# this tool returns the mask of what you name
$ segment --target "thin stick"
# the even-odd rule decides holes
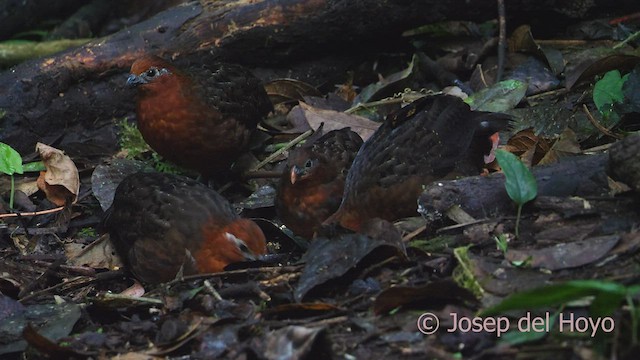
[[[506,14],[504,0],[497,0],[498,11],[499,27],[498,53],[498,66],[496,78],[496,82],[499,82],[503,76],[505,59],[506,37]]]
[[[415,237],[421,233],[426,230],[427,226],[426,224],[421,226],[415,230],[409,233],[402,238],[402,241],[405,243],[410,241]]]
[[[285,146],[278,150],[273,153],[258,164],[250,171],[252,172],[258,170],[276,158],[283,153],[296,145],[308,137],[313,134],[313,130],[308,130],[297,137],[290,142]]]
[[[624,40],[613,47],[614,50],[617,50],[623,47],[629,42],[634,40],[640,37],[640,31],[638,31],[632,34]]]
[[[16,217],[23,216],[35,216],[53,213],[63,210],[66,206],[62,206],[56,208],[45,210],[33,212],[11,213],[4,214],[0,214],[0,218]]]
[[[282,176],[282,172],[280,171],[262,171],[258,170],[260,171],[253,171],[243,174],[243,178],[246,179],[267,178],[278,178]]]
[[[623,137],[610,131],[610,130],[601,125],[593,116],[590,112],[586,105],[587,104],[583,104],[583,110],[585,113],[587,117],[592,124],[597,129],[602,133],[605,135],[618,139],[622,139]]]

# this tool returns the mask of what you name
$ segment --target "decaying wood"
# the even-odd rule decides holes
[[[457,180],[436,182],[427,186],[420,197],[418,202],[421,213],[429,217],[435,214],[444,214],[452,205],[458,205],[465,211],[476,219],[492,217],[511,216],[515,214],[515,205],[506,193],[505,186],[505,176],[501,173],[495,173],[489,176],[474,176]],[[607,195],[609,190],[607,175],[608,158],[606,154],[567,158],[553,165],[534,167],[532,171],[538,184],[538,196],[555,196],[559,197],[576,196],[588,197]]]
[[[610,160],[610,172],[615,179],[621,181],[631,187],[638,193],[640,193],[640,134],[636,133],[628,136],[624,139],[615,143],[609,150]]]
[[[280,66],[292,63],[295,59],[316,58],[321,55],[355,53],[364,48],[379,49],[384,44],[397,44],[403,30],[440,20],[468,19],[485,20],[495,17],[495,2],[486,0],[469,2],[462,0],[447,1],[363,0],[265,0],[261,1],[204,0],[170,8],[143,22],[105,38],[98,39],[84,46],[49,57],[24,63],[0,75],[0,107],[3,111],[1,141],[9,143],[23,153],[31,151],[37,141],[62,144],[76,140],[79,134],[91,138],[104,132],[112,118],[132,113],[134,93],[123,86],[126,71],[132,62],[143,53],[155,52],[167,57],[184,58],[197,54],[205,60],[217,57],[242,63]],[[507,10],[510,14],[526,11],[546,9],[553,5],[525,0],[510,1]]]

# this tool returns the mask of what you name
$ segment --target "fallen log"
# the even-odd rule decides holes
[[[406,44],[401,35],[403,31],[417,26],[447,19],[474,19],[482,21],[496,17],[495,2],[486,0],[470,2],[462,0],[447,1],[365,0],[268,0],[259,1],[204,0],[170,8],[136,25],[72,50],[21,64],[0,74],[1,141],[8,143],[23,153],[31,151],[37,141],[62,144],[76,140],[79,136],[93,138],[101,135],[114,117],[121,117],[133,112],[133,91],[123,86],[126,71],[134,60],[144,53],[151,52],[178,59],[198,58],[203,61],[219,58],[251,65],[259,64],[280,67],[298,60],[315,58],[329,54],[357,54],[364,48],[382,50],[386,47],[397,48],[398,43]],[[555,5],[562,7],[562,0],[543,3],[526,0],[512,0],[507,10],[514,15],[529,11],[550,10]]]
[[[505,189],[505,178],[503,173],[495,173],[489,176],[474,176],[455,180],[434,182],[426,187],[418,201],[419,212],[428,218],[432,218],[436,215],[446,213],[453,205],[459,205],[463,210],[476,219],[491,218],[514,215],[515,205],[508,195]],[[535,167],[531,170],[538,185],[538,196],[570,197],[568,196],[595,197],[607,195],[609,191],[607,172],[608,162],[608,154],[564,158],[562,161],[551,165]]]

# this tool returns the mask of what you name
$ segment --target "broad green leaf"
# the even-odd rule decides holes
[[[610,316],[614,311],[620,307],[620,303],[624,300],[625,294],[621,294],[617,292],[599,291],[596,295],[590,307],[590,315],[596,317]]]
[[[389,75],[376,83],[364,87],[354,100],[352,104],[364,103],[390,96],[397,92],[409,87],[409,82],[414,75],[418,67],[418,57],[414,55],[407,68],[395,73]]]
[[[496,158],[505,175],[506,180],[505,185],[508,195],[513,201],[519,205],[521,205],[533,199],[537,196],[537,183],[532,173],[515,155],[507,151],[500,149],[496,150]]]
[[[606,110],[604,106],[622,102],[624,99],[622,88],[628,77],[626,74],[623,78],[618,70],[613,70],[606,73],[603,78],[596,82],[594,86],[593,95],[594,102],[599,111]]]
[[[613,70],[606,73],[600,80],[595,83],[593,91],[593,100],[596,107],[605,118],[609,118],[613,113],[613,105],[617,103],[621,103],[624,101],[623,86],[629,76],[628,74],[623,77],[618,70]]]
[[[517,293],[510,296],[497,305],[482,311],[482,316],[488,316],[502,313],[512,310],[528,310],[543,307],[550,307],[559,305],[588,296],[597,296],[592,305],[592,310],[600,315],[604,315],[605,306],[598,304],[605,299],[610,302],[607,306],[614,309],[620,306],[620,301],[627,295],[627,289],[622,285],[611,282],[595,280],[577,280],[559,284],[546,286],[528,291]]]
[[[504,112],[513,109],[524,98],[528,86],[527,83],[517,80],[506,80],[497,83],[487,88],[483,89],[468,97],[465,102],[469,104],[472,110],[476,110],[494,112]]]
[[[10,146],[4,143],[0,143],[0,171],[8,175],[12,175],[16,173],[21,174],[23,173],[22,160],[21,155]]]

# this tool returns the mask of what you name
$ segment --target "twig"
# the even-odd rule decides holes
[[[58,212],[64,209],[66,207],[64,206],[46,210],[44,210],[33,212],[29,212],[0,214],[0,218],[16,217],[29,216],[35,216],[48,214]]]
[[[401,103],[407,102],[407,100],[411,100],[411,96],[404,96],[409,94],[402,93],[398,96],[388,97],[380,100],[369,102],[363,103],[359,103],[343,112],[347,114],[350,114],[362,108],[366,108],[375,107],[382,105]],[[420,95],[415,97],[416,99],[426,96],[421,92]]]
[[[480,75],[480,79],[484,87],[488,87],[489,85],[487,81],[481,64],[477,64],[476,67],[477,71],[478,69],[478,74]]]
[[[18,298],[22,298],[26,294],[32,291],[37,285],[41,280],[47,276],[52,275],[57,268],[64,262],[64,258],[59,258],[55,260],[50,264],[49,264],[45,271],[41,273],[38,277],[22,289],[18,295]]]
[[[79,253],[74,256],[69,258],[68,260],[72,260],[80,257],[84,255],[96,246],[107,240],[110,236],[108,234],[104,234],[92,242],[82,249]]]
[[[498,67],[496,77],[496,82],[499,82],[503,76],[505,59],[506,37],[506,14],[504,0],[497,0],[498,9],[499,29],[498,52]]]
[[[516,218],[514,217],[500,217],[502,218],[490,219],[480,219],[473,221],[470,222],[457,224],[445,227],[440,228],[436,230],[436,233],[440,233],[449,230],[453,230],[455,229],[467,227],[473,225],[492,222],[497,222],[505,220],[514,219]]]
[[[581,151],[583,154],[587,154],[598,153],[605,151],[609,149],[613,143],[608,143],[606,144],[605,144],[586,149],[585,149]]]
[[[175,279],[165,284],[167,285],[171,285],[184,282],[185,281],[204,279],[215,277],[219,277],[237,275],[246,275],[266,273],[281,273],[299,271],[302,267],[302,265],[291,265],[289,266],[275,266],[271,267],[251,268],[226,271],[215,273],[204,273],[184,276],[178,279]]]
[[[293,147],[308,137],[313,134],[313,130],[308,130],[297,137],[288,143],[287,145],[276,151],[270,155],[254,167],[251,172],[258,170],[270,162],[289,149]]]
[[[213,286],[209,280],[207,279],[208,280],[204,280],[203,284],[206,290],[218,301],[222,301],[223,299],[221,295],[218,292]]]
[[[31,292],[30,294],[23,297],[19,297],[18,301],[23,303],[31,299],[50,292],[59,288],[66,286],[70,286],[87,285],[95,281],[95,278],[88,279],[84,276],[79,276],[81,277],[76,277],[62,282],[44,289],[35,292]]]
[[[325,327],[329,325],[333,325],[345,322],[349,320],[349,316],[337,316],[339,317],[335,317],[308,323],[305,324],[306,327]]]
[[[278,178],[282,176],[282,172],[278,171],[262,171],[258,170],[260,171],[254,171],[246,172],[243,176],[244,179],[269,178]]]
[[[631,14],[630,14],[609,20],[609,24],[612,25],[617,25],[624,22],[629,22],[638,19],[640,19],[640,12],[636,12]]]
[[[402,238],[402,241],[405,243],[409,242],[411,240],[419,234],[426,230],[427,226],[426,224],[421,226],[415,230],[409,233]]]
[[[612,49],[616,50],[621,48],[627,44],[629,42],[637,39],[640,38],[640,31],[637,31],[629,36],[621,42],[612,47],[614,48]]]
[[[619,140],[623,138],[622,136],[614,133],[600,124],[593,116],[590,112],[586,105],[587,104],[583,104],[583,110],[589,120],[595,128],[605,135],[612,137]]]
[[[535,39],[536,43],[541,46],[558,47],[562,48],[567,47],[592,46],[598,46],[610,47],[615,43],[611,40],[589,40],[567,39]]]
[[[152,298],[146,297],[139,297],[129,296],[118,294],[109,293],[105,293],[103,296],[107,299],[128,300],[128,301],[146,303],[162,305],[163,301],[159,299]]]
[[[75,275],[91,277],[95,277],[96,273],[95,269],[91,267],[86,266],[68,265],[59,265],[60,270],[66,271],[70,273]],[[39,265],[49,265],[52,263],[46,261],[38,260],[34,260],[34,264]]]

